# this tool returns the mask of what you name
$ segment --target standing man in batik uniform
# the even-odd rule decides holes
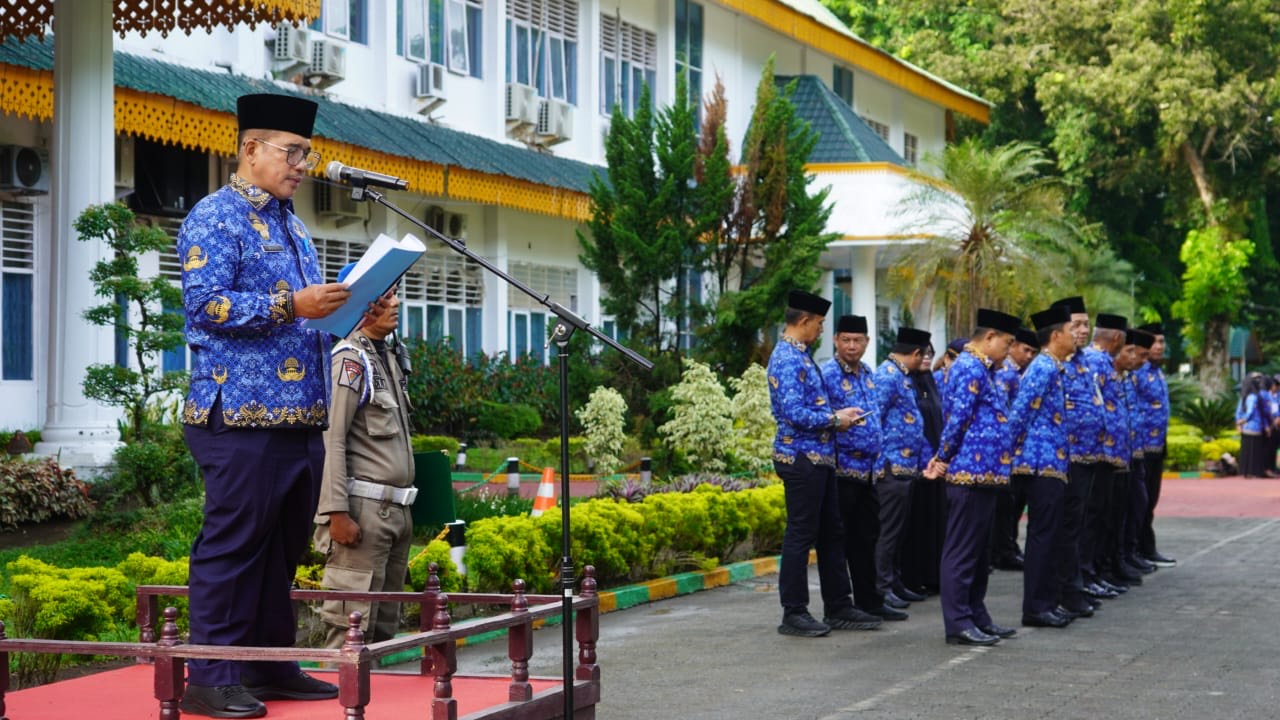
[[[991,555],[993,567],[1005,570],[1022,571],[1025,561],[1024,554],[1018,545],[1019,523],[1027,503],[1025,483],[1012,482],[998,494],[993,530]],[[996,382],[1007,394],[1011,405],[1019,392],[1020,379],[1040,349],[1036,332],[1024,327],[1019,327],[1009,353],[996,374]]]
[[[246,95],[238,99],[238,168],[229,183],[197,203],[182,225],[177,244],[182,263],[186,338],[193,354],[193,371],[183,413],[185,440],[202,472],[205,488],[204,520],[190,553],[190,640],[191,644],[286,647],[294,644],[295,624],[290,591],[297,565],[309,539],[324,461],[322,433],[327,424],[328,336],[305,326],[304,318],[327,317],[350,296],[341,283],[324,284],[311,236],[294,212],[291,197],[320,158],[309,149],[317,104],[292,95]],[[304,674],[296,662],[245,662],[191,659],[182,713],[221,717],[260,717],[267,712],[262,700],[336,698],[337,687]]]
[[[1022,622],[1024,626],[1064,628],[1073,619],[1057,612],[1059,594],[1054,553],[1059,542],[1068,466],[1068,444],[1065,428],[1065,395],[1063,381],[1066,359],[1074,352],[1074,340],[1068,330],[1070,315],[1066,308],[1058,307],[1034,314],[1032,319],[1044,349],[1033,361],[1022,377],[1018,394],[1011,406],[1009,428],[1014,441],[1013,483],[1022,485],[1028,505],[1028,520],[1025,559]]]
[[[1126,332],[1126,347],[1117,361],[1117,369],[1121,371],[1125,393],[1124,397],[1129,418],[1131,455],[1129,493],[1123,501],[1124,512],[1120,516],[1121,525],[1119,563],[1126,569],[1140,576],[1155,571],[1156,567],[1137,555],[1137,548],[1140,529],[1147,507],[1145,472],[1145,413],[1138,393],[1136,371],[1147,362],[1154,336],[1138,329],[1131,329]]]
[[[989,571],[986,563],[997,489],[1008,484],[1012,462],[1007,399],[995,383],[994,372],[1006,356],[1020,321],[1014,316],[988,309],[979,309],[972,339],[950,368],[943,396],[946,420],[938,452],[926,469],[926,477],[944,477],[947,483],[948,519],[941,564],[941,596],[946,639],[949,644],[991,645],[1017,631],[994,623],[985,605]]]
[[[920,369],[932,334],[915,328],[900,327],[888,357],[876,371],[874,380],[882,437],[882,451],[878,464],[877,493],[880,503],[880,534],[876,550],[877,585],[887,607],[898,609],[908,608],[909,603],[895,592],[901,588],[901,556],[902,536],[909,513],[912,483],[918,479],[928,460],[923,419],[917,406],[915,388],[910,375]]]
[[[1063,519],[1057,561],[1061,606],[1074,614],[1087,617],[1100,606],[1099,599],[1117,596],[1114,592],[1097,585],[1092,576],[1085,582],[1084,565],[1093,566],[1082,553],[1085,540],[1086,511],[1093,491],[1101,454],[1101,438],[1103,431],[1103,402],[1098,382],[1083,353],[1090,339],[1089,317],[1082,297],[1074,296],[1056,301],[1053,306],[1067,308],[1071,319],[1068,329],[1074,340],[1074,353],[1067,359],[1064,374],[1066,428],[1069,454],[1068,479],[1063,508]]]
[[[907,620],[907,613],[885,606],[883,597],[876,585],[875,549],[879,534],[879,503],[875,486],[876,464],[881,448],[881,435],[872,370],[862,359],[869,342],[866,317],[847,315],[838,318],[834,340],[834,357],[823,364],[821,370],[830,401],[834,409],[851,408],[860,416],[849,428],[836,434],[836,481],[845,540],[845,554],[849,569],[855,606],[860,610],[887,620]]]
[[[1143,413],[1146,430],[1144,441],[1145,480],[1147,492],[1147,506],[1140,531],[1138,552],[1145,560],[1159,567],[1171,567],[1176,565],[1176,560],[1159,552],[1153,527],[1154,513],[1160,497],[1166,452],[1166,441],[1170,415],[1168,385],[1161,366],[1166,346],[1163,328],[1160,322],[1154,322],[1138,327],[1154,337],[1148,361],[1136,373],[1138,394]]]
[[[778,427],[774,445],[774,468],[783,483],[787,515],[779,572],[779,590],[784,619],[778,629],[780,633],[814,638],[828,634],[833,626],[838,629],[864,629],[880,620],[855,610],[852,599],[835,476],[835,433],[849,428],[859,415],[852,408],[832,409],[820,371],[808,351],[820,334],[831,302],[811,293],[793,290],[788,297],[784,332],[772,352],[767,370],[772,412]],[[810,549],[816,549],[825,616],[821,623],[809,613],[808,563]]]

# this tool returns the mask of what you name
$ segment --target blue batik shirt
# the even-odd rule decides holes
[[[1130,371],[1124,371],[1119,373],[1124,393],[1125,406],[1128,423],[1128,448],[1131,458],[1138,459],[1144,457],[1142,410],[1138,394],[1135,374]]]
[[[836,468],[834,434],[837,419],[828,397],[821,373],[804,344],[784,335],[774,347],[767,370],[770,389],[771,406],[777,429],[774,445],[774,461],[784,464],[793,464],[797,456],[804,455],[814,465]]]
[[[998,369],[995,374],[996,383],[1005,392],[1010,405],[1018,394],[1019,388],[1019,384],[1022,372],[1011,359],[1006,358]]]
[[[181,263],[186,336],[193,358],[190,386],[183,410],[183,423],[205,426],[216,400],[221,396],[222,421],[228,426],[240,428],[319,428],[327,427],[329,338],[326,333],[309,329],[293,313],[292,292],[323,281],[315,250],[307,229],[292,211],[292,202],[280,200],[233,174],[229,183],[197,203],[182,224],[176,245]]]
[[[847,429],[835,432],[836,460],[836,477],[865,481],[874,480],[877,459],[881,450],[881,432],[872,370],[866,363],[860,362],[855,366],[849,366],[834,357],[822,364],[821,371],[833,410],[852,406],[870,412],[866,417],[857,421]]]
[[[1066,398],[1066,427],[1070,461],[1074,463],[1095,463],[1103,461],[1104,404],[1097,376],[1087,359],[1084,351],[1077,351],[1065,362],[1064,377],[1064,390]]]
[[[1120,382],[1120,377],[1114,367],[1112,355],[1090,345],[1083,350],[1087,364],[1093,371],[1099,385],[1102,401],[1102,429],[1100,454],[1102,461],[1120,468],[1128,468],[1131,455],[1128,448],[1129,429],[1123,386]]]
[[[1021,378],[1019,391],[1010,408],[1009,419],[1010,433],[1014,439],[1014,451],[1013,474],[1051,477],[1067,482],[1068,442],[1064,425],[1066,416],[1064,378],[1067,365],[1044,350],[1034,358]]]
[[[1135,372],[1137,391],[1142,420],[1141,442],[1144,450],[1148,452],[1159,452],[1164,449],[1170,416],[1168,390],[1167,382],[1161,369],[1148,361]]]
[[[914,385],[909,373],[891,356],[877,368],[874,377],[877,407],[879,412],[881,435],[881,455],[876,471],[881,472],[886,470],[896,476],[914,477],[924,470],[928,460],[923,418],[917,406]]]
[[[946,388],[943,392],[946,417],[937,456],[940,461],[947,464],[946,481],[952,484],[966,486],[1002,486],[1008,484],[1013,460],[1008,422],[1007,398],[996,383],[991,359],[970,343],[950,367]]]

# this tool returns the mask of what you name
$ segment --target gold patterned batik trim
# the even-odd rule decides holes
[[[291,322],[294,318],[294,312],[292,298],[292,292],[286,289],[271,295],[271,303],[269,311],[271,320],[278,324],[283,324]]]
[[[1036,469],[1026,463],[1012,468],[1011,475],[1021,475],[1034,476],[1057,479],[1067,483],[1068,479],[1066,473],[1051,469]]]
[[[207,407],[201,408],[193,401],[188,400],[183,406],[182,420],[183,424],[203,426],[207,424],[212,409]]]
[[[268,427],[284,425],[307,426],[324,426],[327,421],[327,409],[323,401],[318,401],[310,407],[283,407],[269,408],[256,400],[241,405],[237,410],[223,410],[223,421],[227,426],[245,428]]]
[[[869,471],[859,471],[837,467],[835,473],[837,478],[843,480],[848,480],[862,482],[871,482],[873,479],[873,473]]]
[[[996,473],[971,473],[963,471],[959,472],[947,472],[946,481],[950,484],[962,486],[1006,486],[1010,483],[1008,476]]]

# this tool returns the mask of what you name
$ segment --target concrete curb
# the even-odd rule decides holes
[[[600,610],[602,614],[625,609],[660,600],[723,586],[761,576],[778,573],[780,556],[767,556],[721,566],[708,571],[688,572],[599,592]],[[458,647],[470,646],[502,638],[508,634],[505,628],[461,638],[457,642]],[[413,662],[422,658],[419,651],[410,650],[381,658],[378,665],[385,666]],[[558,616],[533,621],[534,630],[544,627],[560,625],[562,619]],[[453,625],[454,629],[465,627],[470,621],[462,621]],[[811,550],[810,563],[815,562],[815,555]]]
[[[1191,471],[1179,472],[1167,471],[1162,474],[1162,479],[1215,479],[1219,477],[1216,473],[1205,471]]]

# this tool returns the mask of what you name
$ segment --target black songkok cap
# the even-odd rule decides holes
[[[799,290],[791,290],[788,295],[788,307],[825,317],[831,305],[831,301],[825,299],[815,294]]]
[[[864,316],[852,315],[843,315],[837,320],[836,333],[848,333],[867,334],[868,330],[867,320]]]
[[[1013,315],[990,309],[978,308],[976,326],[993,330],[1014,336],[1021,325],[1020,319]]]
[[[1038,331],[1054,325],[1068,323],[1071,321],[1071,312],[1067,305],[1055,305],[1048,309],[1034,314],[1031,317],[1033,324]]]
[[[311,137],[318,107],[317,103],[309,99],[288,95],[272,93],[242,95],[237,100],[237,117],[239,130],[257,129],[289,132],[307,138]]]
[[[1138,329],[1127,329],[1126,336],[1125,345],[1136,345],[1143,348],[1149,349],[1153,346],[1156,336]]]
[[[1153,322],[1139,326],[1138,325],[1138,330],[1155,335],[1164,335],[1163,325],[1159,322]]]
[[[1128,329],[1128,322],[1126,318],[1118,315],[1104,313],[1100,313],[1096,316],[1095,323],[1096,327],[1103,329],[1124,330]]]
[[[969,337],[957,337],[948,343],[947,349],[954,357],[964,351],[964,347],[969,343]]]
[[[1083,313],[1087,312],[1084,300],[1080,295],[1060,299],[1052,303],[1052,307],[1065,306],[1071,314]]]
[[[1015,333],[1015,341],[1029,346],[1035,348],[1039,347],[1038,337],[1035,331],[1025,327],[1019,327]]]
[[[897,332],[896,340],[896,344],[917,347],[924,349],[930,345],[931,337],[931,333],[926,331],[907,327],[900,327]]]

